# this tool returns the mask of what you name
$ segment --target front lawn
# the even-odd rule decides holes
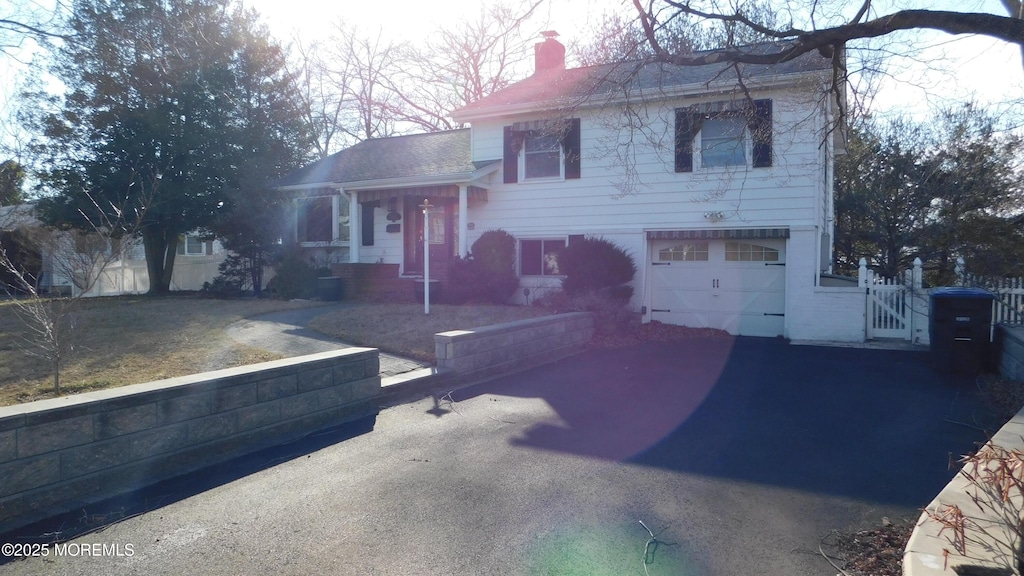
[[[152,297],[124,296],[83,299],[74,315],[75,350],[61,374],[64,395],[121,386],[212,370],[278,359],[279,355],[237,344],[225,335],[224,330],[229,324],[247,317],[279,310],[312,306],[320,303],[265,300],[218,300],[187,296]],[[53,397],[52,374],[46,362],[25,353],[25,338],[31,337],[29,329],[17,316],[14,304],[8,300],[0,300],[0,406]]]
[[[239,344],[224,334],[227,326],[242,319],[280,310],[321,305],[317,302],[243,299],[224,300],[179,295],[160,298],[133,296],[83,299],[74,315],[76,349],[61,372],[63,395],[139,383],[278,359],[280,355]],[[529,307],[501,306],[432,306],[430,316],[425,316],[421,305],[367,304],[328,312],[314,319],[309,327],[351,344],[370,346],[399,355],[426,361],[434,361],[433,335],[438,332],[476,327],[550,314],[551,310]],[[0,406],[54,397],[50,366],[40,359],[26,354],[24,341],[31,333],[17,315],[12,301],[0,299]]]

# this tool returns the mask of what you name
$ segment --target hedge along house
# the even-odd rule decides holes
[[[638,268],[631,304],[644,320],[723,329],[733,334],[862,341],[864,334],[864,295],[820,285],[831,263],[833,158],[838,148],[834,124],[836,101],[828,90],[832,61],[813,53],[773,66],[723,64],[689,67],[639,62],[565,69],[563,46],[551,35],[536,46],[536,70],[531,77],[451,113],[471,129],[366,141],[287,177],[280,187],[298,194],[296,240],[312,249],[335,246],[347,249],[347,262],[391,265],[395,277],[413,277],[422,271],[423,198],[442,207],[426,219],[431,232],[431,267],[463,253],[483,231],[501,228],[517,238],[517,269],[522,289],[515,295],[520,304],[559,288],[559,254],[576,236],[604,236],[632,253]],[[313,211],[326,212],[330,204],[330,217],[309,217]]]

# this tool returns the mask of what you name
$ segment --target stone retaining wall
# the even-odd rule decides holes
[[[1024,381],[1024,326],[998,325],[996,329],[996,337],[999,356],[998,360],[1000,373],[1006,378],[1017,381]]]
[[[263,448],[301,437],[316,429],[338,424],[375,412],[381,389],[377,349],[347,349],[13,406],[0,407],[0,533],[42,519]]]
[[[975,567],[980,575],[986,569],[992,570],[992,574],[1002,573],[1013,561],[1007,557],[1008,548],[998,543],[1014,540],[1002,520],[981,512],[973,497],[979,492],[962,473],[958,473],[925,509],[934,512],[944,505],[958,505],[970,521],[986,527],[986,534],[971,529],[971,542],[968,557],[962,557],[955,553],[950,540],[952,536],[949,530],[942,531],[940,523],[928,519],[927,511],[922,514],[911,536],[904,553],[903,572],[904,576],[943,576],[955,573],[968,573],[964,567]],[[997,351],[1000,372],[1004,377],[1017,381],[1024,381],[1024,326],[997,325],[996,330]],[[989,441],[994,445],[1009,450],[1024,450],[1024,411],[1021,411],[1001,428]],[[988,509],[1001,509],[1000,504],[992,502]]]
[[[469,380],[493,377],[554,361],[579,352],[591,338],[594,331],[592,314],[584,312],[576,312],[523,320],[467,330],[458,330],[435,334],[435,352],[438,370],[452,370]]]

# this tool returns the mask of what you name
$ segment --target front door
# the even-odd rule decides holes
[[[430,202],[433,207],[428,219],[430,232],[430,248],[431,264],[448,264],[455,252],[456,247],[455,228],[455,219],[456,203],[451,198],[431,198]],[[404,273],[408,275],[423,274],[424,214],[420,206],[423,202],[422,198],[407,196],[404,200],[405,229],[404,234]]]

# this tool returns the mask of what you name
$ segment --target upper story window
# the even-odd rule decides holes
[[[532,135],[528,134],[524,141],[521,167],[524,179],[551,178],[561,178],[563,174],[562,145],[557,136],[544,134]]]
[[[213,254],[213,241],[205,239],[195,234],[187,234],[179,237],[179,242],[177,248],[177,254],[187,256],[196,256],[209,255]]]
[[[503,179],[505,183],[513,183],[534,179],[575,179],[581,176],[580,119],[520,122],[504,127],[503,144]]]
[[[184,236],[184,254],[189,255],[202,255],[206,253],[206,247],[205,242],[197,236],[189,235]]]
[[[675,137],[675,172],[692,172],[696,165],[699,169],[730,166],[761,168],[772,166],[772,100],[766,99],[736,103],[726,102],[702,104],[676,110]]]
[[[704,120],[698,135],[700,142],[700,164],[701,168],[735,166],[746,166],[746,120],[737,116]]]

